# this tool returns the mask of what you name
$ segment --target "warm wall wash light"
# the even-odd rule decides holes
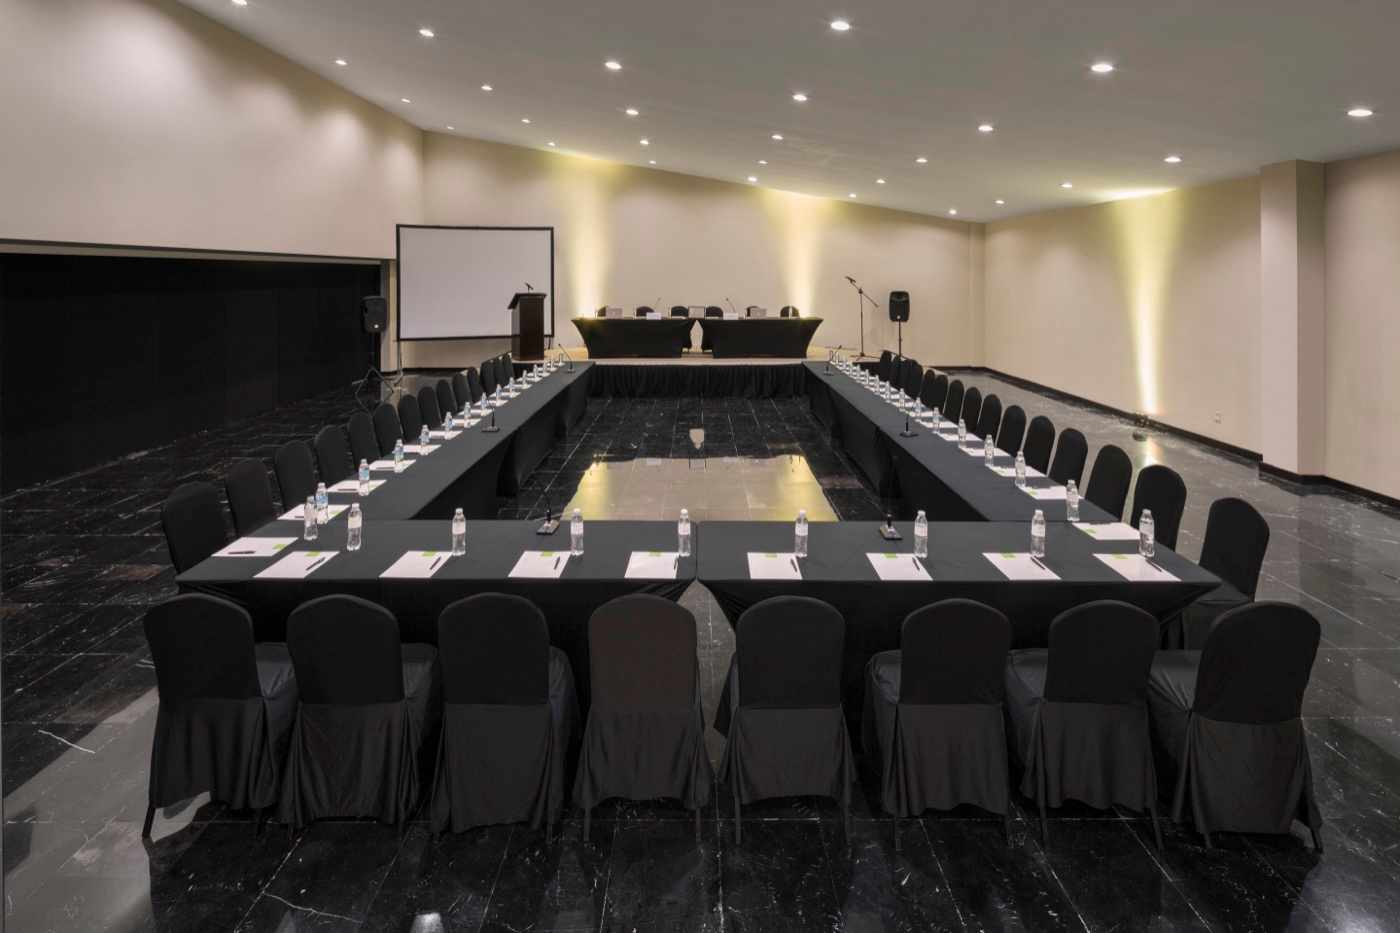
[[[1349,117],[1358,118],[1367,118],[1373,116],[1373,110],[1366,107],[1355,107],[1347,111]]]
[[[622,67],[620,62],[611,59],[604,62],[605,66],[608,70],[615,71],[619,71]]]
[[[840,32],[850,31],[851,25],[846,19],[835,19],[830,22],[830,28],[835,31]]]

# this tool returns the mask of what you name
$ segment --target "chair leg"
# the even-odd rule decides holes
[[[694,812],[695,832],[697,846],[702,842],[701,808],[697,806]]]
[[[742,833],[741,826],[741,803],[737,793],[734,796],[734,820],[735,844],[739,845],[742,841],[741,837]]]
[[[151,831],[156,808],[153,804],[149,804],[145,815],[142,832],[142,838],[149,839],[151,835]]]
[[[1324,848],[1319,828],[1315,827],[1310,827],[1310,833],[1315,851],[1320,854],[1324,852]]]
[[[586,844],[590,841],[591,827],[591,808],[585,807],[584,811],[583,834],[583,840]]]

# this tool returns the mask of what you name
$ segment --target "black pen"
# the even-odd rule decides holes
[[[794,558],[790,558],[790,563],[794,572],[800,573],[798,566]]]
[[[245,556],[254,555],[257,553],[252,550],[244,550],[240,551],[228,551],[225,556]]]
[[[1048,572],[1053,572],[1045,563],[1035,556],[1031,554],[1031,560],[1038,566],[1042,569]]]
[[[443,559],[441,556],[438,556],[429,567],[429,573],[432,573]]]
[[[304,575],[309,575],[309,573],[328,560],[328,557],[323,556],[307,567]]]
[[[679,562],[679,554],[675,558],[673,566],[673,573],[678,572]]]
[[[553,567],[553,569],[558,569],[559,565],[560,557],[556,557]]]

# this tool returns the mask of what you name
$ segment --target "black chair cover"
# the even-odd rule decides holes
[[[440,414],[445,415],[450,413],[454,415],[461,410],[461,405],[457,400],[450,384],[446,379],[439,379],[436,384],[436,392]]]
[[[972,600],[954,599],[930,605],[909,614],[902,624],[901,649],[877,653],[868,664],[862,736],[866,755],[879,768],[882,808],[899,818],[917,816],[930,808],[946,810],[967,802],[1004,816],[1009,813],[1009,771],[1004,717],[1005,671],[1011,640],[1010,623],[1001,612]]]
[[[306,499],[314,494],[317,480],[313,453],[309,444],[302,440],[293,440],[281,445],[274,456],[274,469],[284,509],[289,509],[305,503]]]
[[[314,445],[321,481],[330,486],[351,476],[355,471],[355,465],[351,462],[344,430],[338,426],[332,425],[322,428],[314,438]]]
[[[532,827],[556,823],[564,807],[569,752],[579,716],[573,676],[567,656],[550,645],[545,617],[533,603],[520,596],[485,593],[454,602],[443,610],[438,622],[438,651],[442,672],[444,709],[431,808],[431,822],[435,833],[450,827],[455,833],[483,825],[528,821]]]
[[[371,416],[367,412],[359,411],[351,415],[346,424],[346,430],[349,441],[352,461],[357,466],[362,461],[373,462],[380,457],[379,443]]]
[[[683,318],[688,317],[689,313],[688,307],[676,305],[671,307],[670,312],[670,316],[673,318]]]
[[[484,394],[484,390],[478,370],[474,367],[468,367],[466,374],[471,401],[474,403],[478,402]]]
[[[942,411],[942,417],[951,422],[956,423],[961,416],[964,399],[964,387],[962,381],[954,378],[949,385],[945,400],[945,405]]]
[[[850,792],[854,768],[841,697],[841,680],[845,622],[840,612],[826,602],[808,597],[782,596],[763,600],[747,609],[736,622],[736,647],[730,682],[731,717],[719,778],[734,796],[736,841],[740,835],[741,805],[778,796],[826,796],[840,801],[844,815],[849,818]]]
[[[941,409],[946,399],[948,388],[948,377],[930,369],[925,372],[920,393],[920,400],[929,409],[936,407]]]
[[[227,543],[227,532],[216,489],[213,485],[205,482],[191,482],[178,486],[162,504],[161,515],[162,526],[173,566],[177,573],[182,573],[209,557]]]
[[[1039,415],[1030,420],[1022,449],[1028,466],[1048,475],[1051,454],[1055,439],[1055,428],[1053,423],[1047,416]],[[1012,413],[1008,409],[1007,418]]]
[[[377,443],[382,457],[392,454],[397,441],[417,442],[416,435],[405,439],[398,415],[393,405],[386,401],[380,403],[373,411],[372,417]]]
[[[499,384],[497,376],[495,359],[489,359],[482,362],[480,368],[480,377],[484,394],[489,395],[493,395]]]
[[[593,805],[614,796],[634,800],[677,797],[685,808],[698,812],[710,799],[714,774],[704,744],[704,723],[699,690],[695,619],[688,609],[651,594],[633,594],[614,599],[595,610],[589,621],[591,696],[574,789],[575,802],[585,810],[585,838]]]
[[[1300,718],[1301,706],[1321,635],[1316,619],[1297,605],[1263,601],[1228,611],[1213,625],[1201,651],[1160,651],[1152,666],[1148,697],[1158,761],[1177,774],[1172,816],[1180,822],[1189,806],[1192,823],[1207,837],[1216,830],[1287,834],[1295,817],[1309,827],[1320,850],[1321,815],[1315,800],[1306,735]]]
[[[1115,445],[1109,444],[1101,448],[1097,455],[1086,487],[1083,492],[1086,499],[1116,518],[1121,519],[1132,479],[1132,463],[1125,451]]]
[[[780,317],[785,318],[796,318],[801,316],[797,307],[789,305],[785,305],[780,310]]]
[[[402,432],[406,442],[415,443],[419,440],[423,423],[418,403],[416,396],[406,392],[400,397],[398,404],[398,414]]]
[[[709,318],[723,318],[723,309],[717,306],[706,306],[704,313],[704,317]],[[702,330],[702,338],[701,351],[712,351],[711,337],[708,331]]]
[[[1053,460],[1047,475],[1058,483],[1064,485],[1073,479],[1078,486],[1082,481],[1083,470],[1087,459],[1087,442],[1083,434],[1074,428],[1069,428],[1060,433]]]
[[[422,420],[431,430],[441,430],[443,422],[442,413],[438,403],[436,391],[432,385],[422,385],[417,393],[419,413]]]
[[[606,306],[602,306],[597,309],[595,313],[595,318],[607,318],[607,310]]]
[[[143,835],[148,835],[154,808],[173,805],[207,791],[212,799],[236,809],[265,808],[276,803],[281,760],[285,757],[297,703],[297,691],[285,645],[254,645],[251,617],[241,606],[203,594],[184,594],[149,608],[144,618],[144,627],[157,677],[159,703],[151,760],[148,813]]]
[[[881,352],[876,368],[876,374],[878,378],[885,381],[889,381],[893,364],[895,357],[891,351],[885,350]]]
[[[266,469],[261,461],[249,458],[236,461],[225,476],[225,491],[236,533],[240,535],[248,534],[277,517],[271,486]]]
[[[1227,497],[1215,501],[1210,508],[1199,563],[1201,567],[1221,578],[1223,584],[1186,607],[1182,613],[1168,622],[1165,643],[1170,647],[1201,648],[1214,621],[1224,612],[1252,601],[1256,592],[1259,575],[1270,537],[1270,529],[1262,515],[1251,505],[1242,499]]]
[[[514,376],[513,360],[510,353],[507,352],[500,355],[497,359],[497,375],[498,381],[504,384],[509,382]]]
[[[923,368],[917,360],[910,358],[903,360],[900,387],[906,396],[912,399],[917,399],[922,386]]]
[[[1024,410],[1019,406],[1014,404],[1007,408],[1002,418],[997,437],[997,447],[1003,451],[1014,456],[1017,452],[1022,452],[1026,426],[1026,416]],[[1045,455],[1048,460],[1048,447]],[[1044,468],[1038,467],[1042,472]]]
[[[1015,753],[1024,770],[1020,791],[1038,802],[1045,833],[1045,810],[1072,798],[1102,810],[1117,805],[1150,812],[1156,829],[1156,779],[1148,730],[1145,690],[1159,631],[1155,617],[1129,604],[1109,600],[1092,602],[1064,612],[1051,623],[1047,648],[1012,651],[1006,669],[1006,697]]]
[[[1141,514],[1146,509],[1152,511],[1155,541],[1167,548],[1175,549],[1187,494],[1186,486],[1180,476],[1168,466],[1156,464],[1145,467],[1138,473],[1131,512],[1130,525],[1138,527]]]
[[[976,431],[977,436],[984,438],[989,435],[993,437],[994,443],[997,437],[1002,417],[1002,404],[998,396],[994,393],[988,395],[983,402]]]
[[[708,318],[716,317],[723,318],[723,309],[718,306],[707,306],[705,309],[704,316]]]
[[[982,394],[976,386],[968,388],[964,395],[961,413],[961,417],[965,422],[969,433],[975,433],[978,426],[982,404]]]
[[[463,409],[474,400],[470,390],[469,381],[465,371],[460,371],[453,374],[451,378],[451,387],[457,406],[457,410]]]
[[[635,310],[635,317],[641,318],[645,317],[649,314],[654,313],[654,308],[647,306],[637,306]]]
[[[421,760],[425,749],[432,750],[440,709],[436,653],[430,645],[400,645],[397,621],[387,609],[352,595],[331,595],[305,602],[290,614],[287,625],[287,646],[296,674],[300,699],[282,783],[279,818],[294,828],[327,817],[371,817],[385,823],[402,824],[416,807],[420,793],[420,777],[432,763]]]

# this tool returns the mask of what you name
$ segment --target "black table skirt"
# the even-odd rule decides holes
[[[709,397],[764,398],[800,396],[805,391],[806,372],[799,363],[783,365],[743,364],[710,365],[700,364],[596,365],[591,382],[591,391],[596,397]]]
[[[573,323],[583,339],[590,359],[629,357],[679,357],[687,344],[694,321],[688,318],[664,318],[658,319],[634,318],[574,318]]]
[[[821,318],[763,318],[741,319],[706,318],[699,320],[704,332],[703,345],[711,350],[715,358],[754,357],[776,357],[805,359],[813,336],[822,322]]]

